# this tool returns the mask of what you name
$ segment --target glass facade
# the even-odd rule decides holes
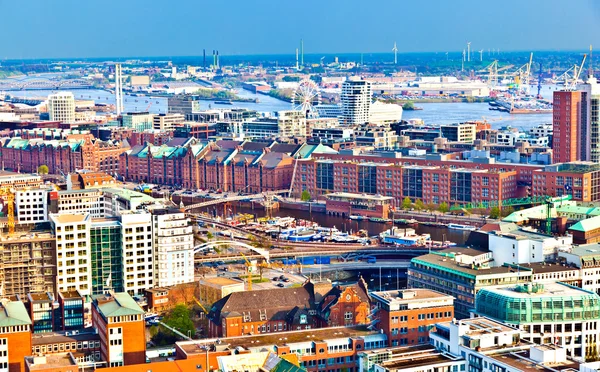
[[[361,193],[373,194],[377,194],[377,166],[358,166],[358,191]]]
[[[318,189],[325,190],[334,191],[334,174],[333,163],[326,162],[324,163],[317,163],[316,168],[316,186]]]
[[[422,188],[423,184],[423,173],[422,169],[417,169],[405,168],[402,175],[403,183],[403,187],[402,189],[404,197],[408,197],[414,200],[422,198],[423,194]]]
[[[451,172],[451,201],[471,202],[471,188],[472,182],[471,178],[472,174],[469,172]]]
[[[110,288],[117,292],[123,292],[123,274],[122,270],[123,264],[121,234],[121,227],[117,222],[109,224],[103,224],[99,226],[92,225],[90,232],[91,241],[92,271],[92,294],[101,294]]]
[[[504,322],[516,324],[523,323],[537,323],[591,320],[600,318],[600,296],[584,291],[580,294],[574,295],[538,295],[534,294],[526,296],[518,295],[512,297],[493,290],[482,289],[476,294],[476,308],[477,312]],[[536,287],[543,291],[543,286],[533,285]],[[524,288],[524,286],[519,286],[515,288]]]

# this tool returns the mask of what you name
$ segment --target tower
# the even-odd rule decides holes
[[[75,102],[74,95],[70,92],[58,92],[48,96],[48,111],[50,120],[63,122],[64,123],[75,123]]]
[[[121,63],[117,63],[115,66],[115,90],[116,110],[116,114],[121,115],[123,108],[123,103],[122,80],[122,72]]]
[[[394,53],[394,63],[396,66],[397,62],[397,51],[398,51],[396,42],[394,42],[394,48],[393,46],[392,50]]]
[[[581,136],[582,132],[581,119],[582,91],[562,90],[564,91],[555,91],[553,97],[553,139],[552,143],[553,157],[553,163],[561,163],[577,161],[582,159],[581,154],[582,147],[586,147],[581,142]],[[585,109],[583,114],[587,113],[587,109]]]
[[[296,70],[299,70],[299,52],[297,47],[296,50]]]
[[[304,66],[304,48],[303,39],[301,39],[301,65]]]
[[[344,124],[347,125],[363,124],[369,121],[371,102],[372,92],[371,83],[367,81],[354,79],[349,79],[344,82],[342,86],[342,92],[340,97]]]
[[[467,42],[467,62],[470,62],[470,50],[471,42]]]

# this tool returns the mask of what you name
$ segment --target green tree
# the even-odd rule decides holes
[[[513,207],[512,206],[508,206],[508,207],[502,209],[502,211],[501,215],[504,217],[505,217],[511,214],[515,211]]]
[[[308,190],[303,190],[301,196],[301,200],[307,202],[311,200],[311,196]]]
[[[428,203],[426,206],[426,210],[430,211],[434,211],[437,210],[437,206],[436,205],[432,203]]]
[[[500,209],[497,207],[492,207],[489,214],[489,217],[493,219],[498,219],[500,216]]]
[[[438,210],[443,213],[447,213],[449,211],[449,207],[447,203],[445,202],[443,202],[439,205]]]
[[[409,197],[405,197],[402,203],[402,208],[403,210],[407,210],[411,208],[412,206],[412,202],[410,198]]]
[[[414,103],[411,101],[407,101],[407,102],[403,104],[402,108],[405,110],[409,111],[410,110],[414,110]]]
[[[187,336],[188,334],[195,335],[195,327],[190,317],[190,312],[186,305],[182,304],[178,304],[170,313],[164,320],[164,323],[177,330],[183,334]]]
[[[422,200],[421,199],[417,199],[414,204],[414,208],[419,211],[425,209],[425,206]]]
[[[297,82],[301,79],[297,76],[292,76],[286,75],[288,76],[284,76],[282,79],[283,82]]]
[[[37,173],[41,175],[45,175],[49,173],[49,169],[47,165],[40,165],[37,169]]]

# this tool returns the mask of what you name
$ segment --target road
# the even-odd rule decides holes
[[[401,260],[389,261],[378,261],[375,263],[358,262],[336,263],[328,265],[314,265],[302,268],[303,275],[314,274],[322,272],[341,270],[351,270],[372,269],[376,269],[380,268],[385,269],[404,269],[408,268],[410,264],[410,260]]]

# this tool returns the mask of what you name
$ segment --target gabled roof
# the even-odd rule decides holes
[[[276,143],[271,146],[271,152],[279,152],[284,153],[288,155],[292,155],[303,145],[299,144]]]
[[[264,168],[276,168],[283,160],[287,159],[291,159],[291,156],[288,155],[284,153],[277,153],[269,152],[263,156],[258,160],[259,164],[260,162]]]
[[[31,325],[32,322],[24,305],[21,301],[13,301],[3,300],[0,304],[0,327],[4,327],[24,325]]]
[[[569,230],[585,232],[596,229],[600,228],[600,216],[596,216],[596,217],[589,218],[578,222],[570,227]]]
[[[222,149],[233,149],[243,144],[245,142],[243,141],[223,140],[218,140],[217,142],[216,140],[216,145]]]
[[[312,154],[337,154],[338,152],[329,147],[322,144],[318,144],[314,145],[305,144],[292,155],[296,158],[302,159],[306,159],[310,158]]]
[[[144,312],[128,293],[123,292],[121,293],[115,293],[111,295],[102,295],[94,296],[94,304],[100,313],[101,313],[106,317],[112,317],[144,314]]]

